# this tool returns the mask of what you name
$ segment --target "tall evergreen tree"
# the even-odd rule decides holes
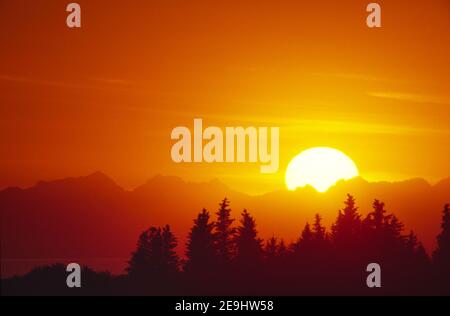
[[[305,243],[310,243],[313,239],[313,233],[310,227],[310,224],[307,222],[301,234],[300,244]]]
[[[434,263],[442,267],[446,266],[450,270],[450,205],[446,204],[444,207],[441,226],[441,231],[437,237],[437,248],[433,254],[433,259]]]
[[[335,222],[332,227],[332,234],[331,236],[336,245],[346,247],[355,243],[358,239],[361,227],[361,216],[358,212],[358,208],[356,206],[355,200],[352,195],[348,194],[345,203],[344,201],[345,207],[339,211],[338,216]]]
[[[426,251],[423,245],[418,239],[416,235],[415,235],[413,231],[412,230],[408,236],[407,235],[406,242],[406,247],[408,252],[412,255],[414,262],[416,265],[416,269],[418,269],[423,268],[421,269],[427,268],[430,262]]]
[[[297,255],[303,251],[305,247],[306,246],[310,245],[313,239],[313,233],[310,226],[309,222],[307,222],[304,227],[304,228],[301,233],[300,236],[295,242],[291,243],[289,249],[292,254]]]
[[[246,209],[242,213],[242,217],[240,221],[240,225],[237,229],[237,232],[235,240],[236,244],[236,263],[243,265],[251,265],[258,261],[262,258],[262,240],[258,236],[255,220],[253,218]]]
[[[231,260],[233,253],[233,241],[235,233],[235,229],[231,226],[234,220],[230,217],[231,210],[229,207],[229,200],[225,198],[219,205],[219,209],[216,213],[217,219],[214,225],[214,234],[215,244],[219,261],[222,264],[226,264]]]
[[[386,240],[391,242],[400,243],[398,244],[404,243],[406,237],[402,235],[404,227],[404,224],[394,215],[392,215],[385,228],[385,236]]]
[[[409,235],[407,236],[405,240],[405,244],[407,251],[414,259],[417,263],[423,266],[424,266],[429,264],[429,258],[423,245],[418,239],[414,232],[410,231]]]
[[[371,229],[381,234],[386,224],[390,217],[385,215],[386,211],[385,208],[385,204],[376,199],[375,199],[372,205],[373,209],[373,211],[368,214],[365,220],[365,224]]]
[[[392,215],[386,215],[385,204],[377,199],[375,199],[372,204],[372,211],[368,213],[364,220],[362,222],[362,240],[371,247],[366,247],[365,255],[370,257],[374,260],[380,260],[384,256],[386,245],[386,235],[388,232],[388,226],[391,219]]]
[[[174,249],[176,248],[177,244],[176,237],[170,232],[170,227],[167,225],[162,228],[152,227],[140,235],[137,245],[137,250],[133,253],[127,269],[129,275],[143,281],[151,281],[155,279],[161,279],[172,275],[178,271],[179,259]]]
[[[214,267],[216,257],[213,232],[214,223],[210,221],[210,215],[204,208],[201,213],[200,212],[194,222],[194,226],[191,228],[186,245],[186,254],[187,260],[185,266],[185,271],[191,273],[197,274],[201,272],[206,272]]]
[[[156,228],[151,228],[145,231],[140,234],[135,251],[134,251],[126,269],[129,275],[133,277],[137,277],[138,278],[143,276],[148,275],[148,268],[150,264],[150,249],[149,236],[150,230],[154,229]]]
[[[162,258],[163,256],[162,267],[163,267],[162,271],[167,271],[168,273],[172,273],[177,272],[179,268],[180,260],[175,250],[177,246],[177,239],[171,231],[169,224],[163,227],[161,235],[162,239]]]
[[[318,214],[316,214],[313,226],[313,236],[314,240],[319,241],[325,241],[327,236],[326,235],[326,229],[321,223],[322,219],[320,215]]]

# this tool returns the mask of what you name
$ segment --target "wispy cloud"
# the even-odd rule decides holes
[[[74,82],[60,81],[37,78],[32,78],[17,76],[15,76],[0,74],[0,81],[5,81],[18,83],[23,84],[35,85],[46,86],[59,87],[75,89],[103,89],[100,85],[89,84]]]
[[[364,81],[386,82],[396,82],[398,83],[403,81],[399,79],[388,78],[368,75],[364,74],[354,73],[341,73],[337,72],[333,73],[321,72],[315,72],[310,74],[313,76],[318,77],[330,78],[339,79],[349,80]]]
[[[102,83],[114,85],[128,85],[126,86],[134,85],[134,83],[128,80],[121,79],[117,78],[92,78],[92,81]]]
[[[2,74],[0,74],[0,80],[3,81],[14,82],[26,84],[33,84],[51,86],[67,87],[74,88],[81,88],[90,87],[81,84],[64,82],[60,81],[54,81],[42,79],[30,78],[18,76],[14,76]]]
[[[4,74],[0,74],[0,81],[17,82],[15,83],[29,84],[49,86],[53,86],[70,88],[83,89],[103,89],[108,86],[115,85],[115,86],[120,85],[124,86],[126,85],[130,86],[134,84],[129,81],[121,79],[113,78],[94,78],[87,80],[83,82],[71,82],[56,80],[52,80],[37,78],[33,78],[18,76],[13,76]]]
[[[131,93],[137,93],[141,95],[156,95],[161,96],[174,95],[175,93],[171,91],[164,91],[150,87],[145,83],[141,83],[129,80],[119,78],[97,77],[80,78],[71,82],[62,80],[52,79],[46,79],[20,76],[14,75],[0,74],[0,81],[4,81],[27,85],[35,85],[66,88],[73,89],[86,89],[106,91],[128,91]]]
[[[419,94],[412,93],[394,92],[369,92],[368,95],[374,97],[388,99],[407,101],[422,103],[428,103],[441,104],[450,105],[450,96],[446,95],[441,95]]]
[[[450,129],[439,128],[419,127],[406,125],[383,123],[361,122],[350,120],[332,120],[320,119],[292,118],[270,115],[248,115],[218,114],[204,113],[200,116],[198,112],[182,111],[177,111],[165,109],[158,112],[170,114],[173,116],[186,117],[188,125],[192,118],[197,117],[214,121],[214,123],[229,125],[231,121],[235,126],[278,126],[285,131],[289,131],[291,135],[295,135],[303,133],[335,133],[358,134],[418,135],[431,134],[441,134],[450,135]],[[154,108],[149,110],[154,111]]]
[[[339,133],[373,134],[390,134],[395,135],[422,134],[450,134],[450,130],[448,129],[417,127],[405,125],[380,124],[364,122],[329,120],[300,120],[296,125],[285,126],[293,131],[304,132],[311,131],[316,132]]]

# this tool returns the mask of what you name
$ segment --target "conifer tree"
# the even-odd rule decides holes
[[[308,243],[312,241],[313,239],[313,234],[310,227],[310,225],[308,222],[306,223],[301,235],[300,243]]]
[[[387,239],[393,241],[402,243],[405,239],[403,235],[402,234],[404,228],[404,224],[394,215],[392,215],[386,226],[386,234]]]
[[[433,263],[438,272],[443,283],[447,282],[447,286],[446,291],[450,293],[450,233],[450,205],[446,204],[443,211],[441,227],[441,231],[437,237],[437,247],[433,254]]]
[[[196,273],[204,272],[213,268],[215,261],[215,251],[213,231],[214,223],[210,221],[210,215],[204,208],[201,213],[199,213],[189,234],[187,243],[186,244],[186,254],[187,260],[185,266],[185,271]]]
[[[135,277],[133,276],[139,277],[143,276],[148,273],[148,267],[150,263],[150,247],[148,238],[149,230],[145,230],[147,231],[142,232],[139,238],[137,243],[136,250],[134,251],[126,269],[129,275]]]
[[[140,235],[137,245],[137,250],[133,253],[127,269],[129,275],[145,281],[150,281],[156,278],[160,279],[172,275],[178,271],[179,259],[174,249],[177,247],[177,240],[170,230],[170,227],[167,225],[162,228],[152,227]]]
[[[391,217],[386,217],[385,215],[386,211],[385,208],[385,204],[376,199],[375,199],[372,205],[373,209],[373,211],[369,213],[367,217],[366,222],[369,226],[369,227],[379,233],[381,233],[384,228],[387,221]]]
[[[321,242],[326,240],[326,230],[324,226],[323,227],[321,223],[322,219],[321,216],[318,214],[316,214],[313,226],[313,234],[314,240]]]
[[[167,271],[167,273],[172,273],[177,272],[179,267],[180,261],[175,249],[177,246],[177,239],[171,231],[169,224],[163,227],[161,235],[162,241],[162,271]]]
[[[358,212],[358,208],[356,206],[355,200],[352,195],[348,194],[345,203],[344,201],[345,207],[339,211],[338,216],[336,221],[332,227],[332,239],[337,245],[342,246],[347,246],[355,243],[358,239],[361,228],[361,216]]]
[[[262,251],[262,240],[258,236],[255,220],[253,218],[246,209],[242,213],[242,217],[240,221],[240,225],[237,229],[237,234],[235,239],[236,245],[236,261],[240,264],[246,265],[255,263],[261,259]]]
[[[235,229],[231,226],[234,220],[230,216],[231,210],[229,207],[229,202],[227,198],[223,198],[225,199],[219,204],[219,209],[216,213],[217,219],[214,225],[214,238],[219,262],[222,264],[227,264],[231,260],[233,253],[233,241],[235,233]]]

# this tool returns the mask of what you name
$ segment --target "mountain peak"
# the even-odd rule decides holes
[[[86,176],[76,177],[71,177],[50,181],[39,181],[34,188],[40,189],[59,188],[71,187],[91,189],[101,189],[122,190],[114,181],[105,174],[99,171],[93,173]]]
[[[104,173],[100,171],[95,171],[95,172],[84,177],[87,180],[96,181],[113,182],[113,180]],[[83,178],[82,176],[81,178]]]

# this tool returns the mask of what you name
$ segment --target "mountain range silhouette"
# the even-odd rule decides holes
[[[97,172],[88,176],[41,182],[30,188],[8,188],[0,191],[1,237],[1,278],[25,273],[35,266],[57,262],[77,262],[101,270],[108,270],[114,273],[121,273],[136,242],[136,236],[149,225],[160,226],[170,223],[179,240],[178,253],[185,254],[184,244],[193,218],[203,207],[214,212],[225,195],[231,200],[232,216],[236,218],[245,207],[258,219],[258,227],[261,237],[267,239],[275,235],[290,241],[297,239],[307,220],[311,221],[316,213],[321,213],[327,226],[336,218],[338,209],[348,192],[354,195],[361,213],[365,215],[370,211],[372,201],[376,198],[385,202],[387,210],[396,214],[402,219],[406,230],[414,230],[429,252],[434,248],[441,218],[442,206],[450,201],[450,178],[445,178],[433,186],[421,178],[398,182],[369,182],[361,178],[338,182],[325,193],[319,193],[310,187],[301,188],[293,192],[282,190],[254,196],[232,190],[218,180],[202,183],[188,183],[177,177],[157,175],[144,184],[132,190],[125,190],[103,173]]]

